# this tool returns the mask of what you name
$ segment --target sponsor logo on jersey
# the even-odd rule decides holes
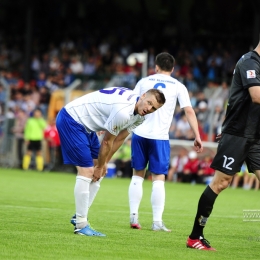
[[[256,75],[255,70],[247,70],[247,78],[256,78]]]

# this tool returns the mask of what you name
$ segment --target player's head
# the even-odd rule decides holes
[[[149,114],[156,111],[158,109],[164,104],[166,100],[164,95],[163,92],[157,89],[150,89],[140,97],[137,103],[135,108],[135,112],[143,116],[147,114]]]
[[[173,56],[166,52],[161,52],[163,53],[158,54],[155,59],[156,70],[158,70],[158,69],[162,71],[169,72],[171,73],[173,71],[175,63],[175,60]]]
[[[38,118],[42,117],[42,113],[41,109],[37,108],[32,112],[33,117]]]

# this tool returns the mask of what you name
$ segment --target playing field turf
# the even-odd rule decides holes
[[[151,181],[144,180],[144,196],[141,204],[139,220],[142,225],[142,230],[133,230],[129,228],[128,189],[130,179],[106,178],[102,182],[100,190],[89,213],[89,218],[92,226],[99,231],[105,233],[108,237],[90,237],[74,235],[70,219],[74,212],[74,198],[73,194],[75,179],[75,175],[66,173],[39,173],[35,171],[26,171],[0,168],[0,218],[1,222],[0,241],[0,260],[7,260],[17,259],[44,260],[53,259],[57,260],[90,259],[114,260],[121,259],[181,259],[222,259],[259,259],[260,237],[260,215],[249,219],[255,221],[244,221],[243,210],[259,210],[259,191],[246,191],[240,188],[234,190],[230,188],[223,192],[216,201],[214,209],[205,229],[205,236],[217,250],[217,252],[202,251],[186,248],[185,244],[187,237],[191,230],[199,196],[204,189],[204,185],[197,185],[166,183],[166,202],[164,216],[164,221],[167,227],[172,229],[171,233],[150,231],[152,218],[150,205]]]

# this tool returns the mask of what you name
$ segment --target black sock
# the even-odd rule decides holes
[[[210,215],[212,211],[215,200],[216,199],[218,195],[208,186],[206,188],[199,199],[197,213],[194,222],[193,228],[191,233],[189,237],[192,239],[196,239],[203,235],[203,229],[207,221],[207,219]]]

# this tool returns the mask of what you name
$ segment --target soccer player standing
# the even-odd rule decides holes
[[[143,124],[139,126],[133,131],[132,140],[132,165],[134,169],[132,179],[130,183],[129,190],[130,222],[130,227],[137,229],[141,228],[138,218],[139,207],[143,193],[143,188],[142,186],[146,171],[147,164],[149,164],[148,169],[152,174],[152,187],[151,200],[153,215],[153,221],[152,230],[159,231],[171,231],[163,225],[162,216],[164,210],[165,198],[165,175],[167,175],[170,161],[169,129],[171,124],[177,100],[182,108],[183,108],[195,137],[194,146],[197,152],[201,152],[203,148],[199,133],[197,119],[194,111],[191,105],[190,99],[186,87],[177,80],[171,77],[174,67],[175,59],[168,53],[161,53],[156,56],[155,63],[156,74],[141,79],[137,84],[134,90],[139,96],[150,89],[158,89],[162,90],[166,98],[166,103],[161,109],[150,115],[145,116],[146,119]]]
[[[237,63],[233,74],[225,120],[222,125],[222,131],[216,155],[212,162],[211,167],[216,170],[212,181],[206,188],[200,197],[192,231],[186,242],[187,247],[203,250],[215,250],[204,237],[203,230],[206,224],[207,220],[211,213],[218,194],[229,186],[235,173],[240,171],[244,161],[246,162],[249,172],[253,172],[260,181],[260,162],[259,158],[260,150],[260,41],[254,50],[247,53],[242,56]]]
[[[89,208],[93,201],[100,187],[100,182],[106,171],[106,164],[125,139],[133,129],[144,121],[144,115],[154,112],[165,103],[165,98],[163,93],[159,90],[148,91],[140,96],[128,89],[115,87],[100,90],[87,94],[68,103],[57,115],[56,124],[60,138],[62,153],[64,164],[68,164],[75,165],[77,169],[77,174],[74,192],[76,208],[76,220],[74,233],[89,236],[105,236],[105,235],[92,229],[88,223],[87,217]],[[100,145],[96,132],[105,130],[104,137]]]

